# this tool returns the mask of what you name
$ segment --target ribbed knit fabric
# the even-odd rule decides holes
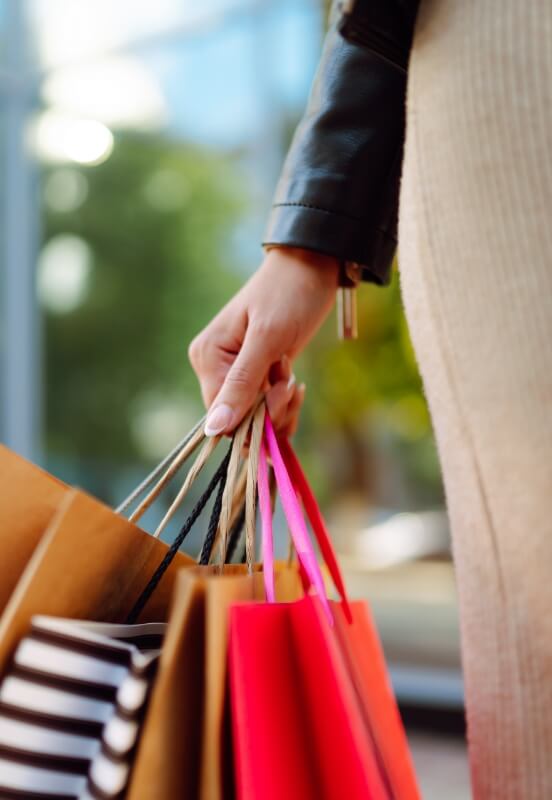
[[[552,3],[537,0],[422,0],[410,67],[406,153],[401,198],[399,258],[406,311],[433,418],[443,469],[452,528],[460,605],[473,793],[476,800],[550,800],[552,796]]]

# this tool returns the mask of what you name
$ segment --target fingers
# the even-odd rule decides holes
[[[222,385],[240,350],[247,331],[247,315],[242,311],[234,312],[230,303],[215,318],[191,343],[188,350],[189,360],[199,380],[202,397],[206,408],[210,407],[221,389]]]
[[[212,436],[231,432],[242,420],[255,401],[267,377],[269,365],[276,359],[279,345],[275,338],[252,324],[247,330],[241,349],[227,373],[222,386],[215,399],[208,413],[205,428],[206,435]]]

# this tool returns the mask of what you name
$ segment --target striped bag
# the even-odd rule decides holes
[[[0,796],[34,798],[118,798],[125,790],[147,700],[166,626],[162,624],[117,625],[78,621],[36,615],[32,620],[30,633],[19,642],[10,670],[0,685]]]

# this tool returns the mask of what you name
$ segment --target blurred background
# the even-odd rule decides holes
[[[186,356],[188,343],[260,262],[262,229],[281,163],[305,102],[321,48],[328,8],[323,0],[117,0],[0,0],[0,306],[0,438],[10,447],[114,506],[202,415],[200,395]],[[420,711],[434,723],[462,710],[463,702],[456,605],[448,529],[435,445],[403,314],[397,277],[389,290],[366,286],[359,291],[360,339],[352,343],[338,343],[332,317],[295,369],[308,388],[297,448],[327,515],[343,561],[351,594],[371,600],[389,659],[395,688],[415,730]],[[431,776],[433,795],[462,798],[468,797],[464,754],[446,723],[429,752],[441,754]],[[427,755],[422,734],[418,738],[420,764]],[[199,547],[200,530],[190,549]]]

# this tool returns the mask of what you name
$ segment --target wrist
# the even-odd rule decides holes
[[[340,271],[340,263],[338,259],[332,256],[317,251],[296,247],[284,245],[267,245],[263,248],[265,252],[265,261],[273,262],[283,259],[290,262],[294,262],[298,265],[314,268],[323,272],[337,287]]]

